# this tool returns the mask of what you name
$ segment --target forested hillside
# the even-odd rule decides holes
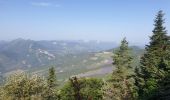
[[[150,42],[146,45],[144,50],[139,48],[135,46],[129,46],[129,41],[125,38],[123,38],[119,46],[113,49],[114,46],[110,49],[110,44],[101,48],[99,44],[98,45],[91,43],[88,44],[84,42],[80,45],[74,42],[58,42],[54,41],[50,42],[44,41],[39,42],[20,40],[11,41],[12,43],[5,42],[1,42],[0,47],[1,47],[0,54],[3,58],[0,63],[0,68],[4,71],[8,71],[6,66],[8,66],[3,64],[3,60],[11,63],[5,63],[10,65],[14,64],[14,66],[8,68],[12,70],[16,68],[21,69],[24,67],[23,70],[18,70],[17,72],[9,73],[4,74],[7,77],[3,77],[3,73],[0,73],[0,80],[4,80],[0,82],[0,100],[169,100],[170,98],[170,38],[164,25],[165,21],[163,11],[159,11],[156,16],[154,23],[154,28],[150,37]],[[40,68],[39,67],[36,69],[31,67],[41,65],[40,70],[36,70]],[[41,66],[51,65],[50,68]],[[32,70],[26,70],[27,67],[32,68]],[[21,61],[22,64],[20,64],[16,61]],[[21,49],[17,47],[22,47],[22,52]],[[106,68],[108,70],[103,70]],[[12,57],[16,57],[15,59]]]

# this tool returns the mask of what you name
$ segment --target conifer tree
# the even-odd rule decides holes
[[[159,83],[166,75],[168,73],[170,62],[169,57],[170,59],[170,39],[168,35],[167,37],[167,32],[165,27],[163,26],[164,22],[163,16],[164,16],[163,12],[161,11],[160,10],[156,16],[154,23],[153,35],[150,38],[150,42],[148,46],[147,44],[145,49],[146,51],[145,53],[141,59],[140,64],[141,62],[141,70],[140,75],[142,76],[138,77],[143,79],[142,87],[141,85],[138,92],[139,94],[139,96],[145,99],[149,99],[156,95],[158,95],[158,91],[160,87]]]
[[[119,48],[114,52],[113,61],[113,65],[117,68],[113,71],[112,75],[111,80],[110,79],[107,86],[106,84],[106,89],[103,90],[107,91],[105,93],[105,99],[110,100],[114,99],[117,100],[133,100],[135,96],[134,89],[134,80],[132,76],[133,75],[133,71],[131,66],[132,58],[130,54],[130,50],[128,46],[128,43],[125,38],[121,41],[121,44]]]
[[[56,100],[57,98],[57,87],[56,89],[57,85],[57,82],[56,75],[54,67],[51,67],[50,69],[49,67],[49,71],[47,79],[47,86],[45,91],[44,98],[47,100]]]
[[[54,67],[50,67],[52,68],[49,68],[49,74],[47,80],[47,84],[49,88],[51,88],[56,87],[57,83],[55,70]]]

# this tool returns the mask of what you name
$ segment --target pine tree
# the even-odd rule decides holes
[[[54,67],[50,67],[52,68],[49,68],[49,74],[47,80],[47,84],[49,88],[51,88],[56,87],[57,83],[55,70]]]
[[[121,41],[121,44],[119,48],[119,49],[114,52],[113,60],[113,64],[116,68],[117,69],[113,71],[112,75],[111,80],[109,80],[107,88],[103,90],[106,90],[105,95],[106,93],[105,99],[109,99],[124,100],[133,100],[135,96],[133,84],[134,84],[134,79],[132,78],[133,72],[131,65],[132,61],[132,58],[130,54],[130,50],[128,46],[128,43],[125,38]]]
[[[143,88],[139,88],[139,96],[145,98],[143,99],[148,99],[158,94],[158,91],[160,87],[159,83],[166,75],[166,73],[168,73],[170,61],[169,62],[170,52],[170,39],[168,35],[167,37],[167,32],[165,27],[163,26],[164,22],[163,16],[164,16],[163,12],[161,11],[159,11],[154,22],[154,28],[152,32],[153,32],[153,34],[150,38],[150,42],[148,46],[147,44],[145,49],[146,51],[145,53],[141,59],[141,70],[140,75],[143,75],[139,77],[144,79],[143,83],[144,82],[142,86],[141,87]]]
[[[143,87],[142,87],[145,83],[143,77],[142,79],[142,74],[140,70],[141,69],[137,67],[136,66],[134,71],[135,75],[133,76],[135,80],[135,84],[133,85],[135,85],[135,89],[134,89],[137,94],[136,93],[136,98],[139,98],[140,94],[140,93],[144,92],[142,90]]]
[[[47,79],[47,86],[45,91],[44,98],[47,100],[56,100],[57,98],[57,87],[56,89],[57,85],[57,82],[56,75],[54,67],[51,67],[50,69],[49,67],[49,71]]]

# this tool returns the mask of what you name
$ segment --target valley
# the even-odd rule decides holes
[[[87,77],[103,77],[109,73],[111,73],[114,68],[112,64],[112,60],[111,56],[113,56],[113,48],[116,48],[117,46],[118,45],[112,42],[86,41],[38,41],[19,39],[17,39],[9,42],[0,42],[0,68],[1,76],[5,77],[17,72],[17,71],[21,71],[26,72],[30,74],[36,74],[47,77],[46,76],[49,68],[53,66],[56,70],[57,76],[58,81],[60,82],[67,81],[70,76]],[[136,57],[139,56],[142,51],[143,50],[138,47],[134,46],[132,46],[133,50],[135,51],[133,55]],[[138,63],[138,61],[135,62]]]

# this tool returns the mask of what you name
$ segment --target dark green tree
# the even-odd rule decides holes
[[[138,89],[139,96],[144,99],[149,99],[160,93],[158,93],[160,86],[160,81],[162,81],[166,75],[167,74],[168,74],[170,62],[169,57],[170,59],[170,39],[168,35],[167,34],[166,28],[163,26],[164,22],[163,16],[164,16],[163,12],[161,11],[160,10],[156,16],[154,23],[153,35],[150,38],[150,42],[148,46],[147,44],[145,48],[146,52],[145,53],[141,59],[140,64],[141,62],[141,70],[138,74],[138,76],[140,72],[140,75],[138,79],[141,78],[143,79],[142,84]]]
[[[143,87],[145,83],[143,78],[141,77],[143,76],[140,69],[141,68],[135,67],[134,73],[135,73],[133,77],[134,77],[135,81],[134,86],[135,84],[135,89],[134,89],[136,92],[137,93],[136,98],[139,99],[139,97],[140,95],[138,94],[143,92],[142,87],[143,89],[142,85]]]
[[[57,86],[57,82],[56,75],[54,67],[50,67],[52,68],[49,68],[49,72],[47,80],[47,84],[49,88],[52,88]]]
[[[66,83],[62,89],[61,88],[60,95],[62,100],[102,100],[102,90],[101,90],[103,85],[103,81],[101,79],[91,78],[82,78],[72,77],[72,79],[71,77],[67,83]]]
[[[44,98],[47,100],[56,100],[57,98],[57,82],[56,75],[54,67],[50,67],[52,68],[49,68],[49,71],[47,79],[47,86],[45,90]]]
[[[113,60],[113,64],[116,68],[113,72],[111,78],[108,82],[106,86],[106,88],[104,88],[105,93],[105,99],[108,100],[113,100],[111,99],[120,100],[131,100],[135,99],[136,92],[135,94],[134,89],[134,80],[132,76],[133,76],[133,68],[131,67],[132,59],[130,51],[130,48],[128,47],[128,43],[125,38],[121,41],[121,44],[119,48],[114,52]]]
[[[80,81],[76,78],[78,77],[74,77],[69,79],[72,87],[73,87],[74,95],[75,100],[82,100],[83,98],[82,99],[82,94],[80,92],[82,84],[83,83],[79,82]]]

